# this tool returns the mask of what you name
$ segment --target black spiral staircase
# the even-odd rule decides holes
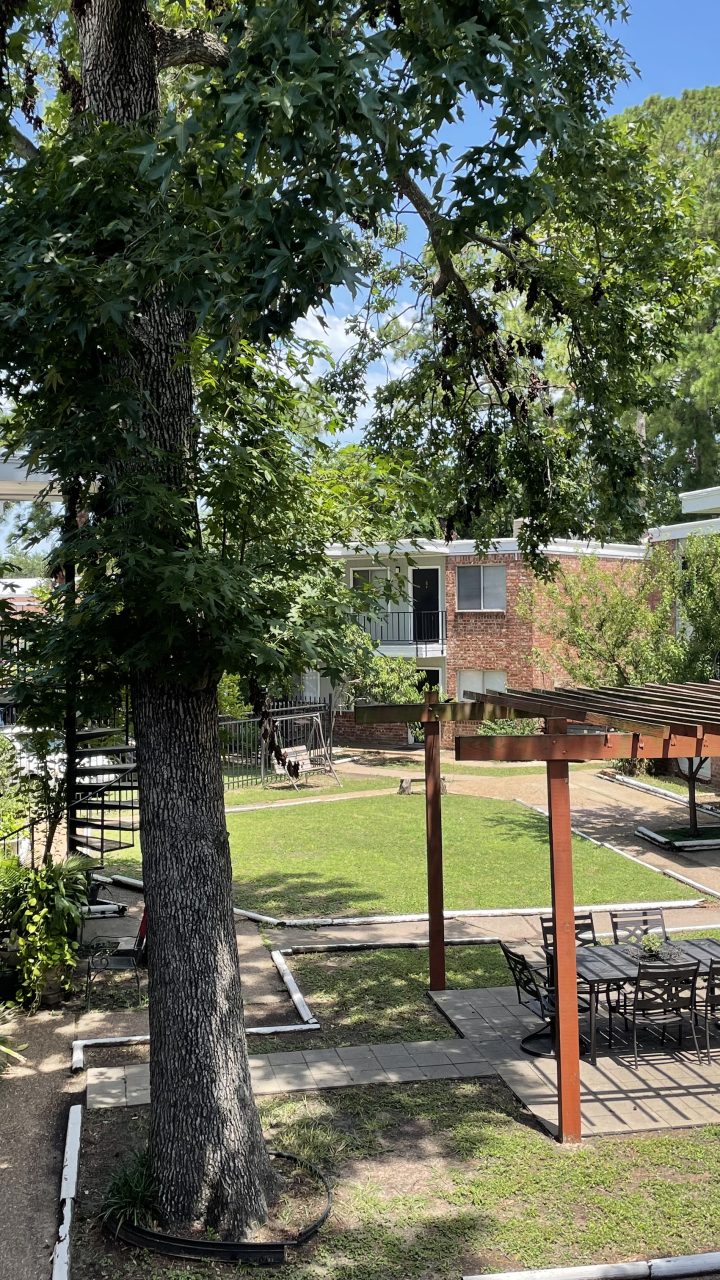
[[[74,803],[70,803],[68,815],[68,843],[69,851],[95,858],[100,868],[104,867],[107,855],[116,855],[133,846],[140,826],[135,746],[120,735],[115,738],[105,727],[78,731],[75,759]]]

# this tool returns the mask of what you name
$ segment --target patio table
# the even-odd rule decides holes
[[[650,959],[643,955],[640,948],[632,944],[581,946],[577,948],[577,978],[588,986],[590,997],[590,1057],[593,1064],[596,1060],[596,1044],[597,996],[599,989],[611,985],[633,984],[637,976],[640,959]],[[720,960],[720,941],[710,938],[697,938],[692,940],[675,941],[670,940],[667,945],[675,954],[674,959],[699,963],[700,976],[707,974],[712,960]]]

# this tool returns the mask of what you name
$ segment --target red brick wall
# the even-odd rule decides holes
[[[508,686],[523,688],[552,688],[555,684],[570,683],[568,675],[553,652],[553,644],[538,624],[550,603],[532,572],[516,552],[485,556],[449,556],[446,562],[445,586],[447,617],[446,691],[447,696],[457,697],[458,672],[469,669],[505,671]],[[456,566],[480,564],[504,565],[506,569],[506,609],[502,612],[457,612]],[[468,726],[443,724],[442,743],[450,748],[457,733],[471,732]],[[599,557],[600,567],[610,569],[639,565],[638,561],[623,561]],[[535,591],[530,617],[522,618],[519,613],[522,600],[534,585]],[[577,572],[580,556],[563,556],[560,562],[564,573]],[[541,664],[534,660],[534,649],[543,655]]]
[[[408,745],[407,724],[362,725],[356,724],[354,710],[336,712],[333,733],[333,744],[340,746],[356,746],[390,748]]]
[[[445,585],[447,617],[446,695],[457,697],[457,676],[462,669],[505,670],[509,685],[526,686],[532,681],[532,623],[518,617],[518,604],[522,591],[531,581],[531,575],[518,554],[504,554],[485,557],[471,556],[449,556],[446,563]],[[506,610],[502,612],[461,612],[457,610],[456,570],[458,566],[483,564],[504,565],[506,570]]]

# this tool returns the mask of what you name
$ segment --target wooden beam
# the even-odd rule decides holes
[[[438,721],[429,717],[429,705],[423,723],[425,766],[426,831],[429,937],[429,974],[431,990],[444,991],[446,986],[444,917],[443,860],[441,806],[440,729]]]
[[[552,902],[554,929],[554,952],[556,983],[556,1045],[559,1113],[558,1122],[560,1143],[577,1143],[581,1141],[581,1107],[578,1015],[572,847],[568,763],[552,759],[547,765],[547,774]]]
[[[463,736],[455,738],[455,758],[459,761],[503,761],[520,762],[561,760],[572,762],[611,760],[621,758],[644,759],[673,759],[699,756],[720,757],[720,734],[706,734],[699,738],[673,735],[667,738],[646,736],[642,734],[609,734],[545,734],[522,736],[503,735],[493,736]]]

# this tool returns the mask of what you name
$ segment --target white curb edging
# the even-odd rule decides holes
[[[233,911],[236,916],[277,928],[321,928],[427,922],[429,918],[428,913],[342,917],[276,918],[234,906]],[[516,917],[545,915],[551,911],[550,904],[542,906],[470,909],[445,909],[444,919]],[[666,908],[674,907],[689,908],[701,905],[701,899],[695,899],[634,903],[611,903],[576,906],[576,911],[590,911],[629,910],[647,906]],[[574,832],[596,845],[607,848],[643,866],[642,861],[614,846],[596,839],[573,827]],[[720,898],[720,894],[674,873],[650,866],[646,869],[675,878],[710,895]],[[143,891],[143,882],[122,877],[112,877],[115,883],[123,882],[123,886]],[[518,804],[547,818],[547,812],[540,807],[517,799]]]
[[[282,953],[278,950],[271,951],[271,957],[300,1016],[305,1024],[313,1023],[317,1026],[317,1022],[302,994],[283,957]]]
[[[291,1034],[321,1030],[320,1023],[310,1009],[284,959],[281,951],[275,950],[270,952],[271,958],[303,1022],[294,1024],[282,1024],[266,1027],[245,1027],[246,1035],[259,1036],[281,1034]],[[149,1034],[135,1036],[76,1039],[72,1043],[71,1072],[76,1073],[82,1071],[85,1066],[85,1049],[112,1046],[124,1046],[136,1044],[149,1044],[150,1040]]]
[[[83,1108],[79,1103],[71,1106],[69,1111],[60,1189],[60,1221],[57,1238],[52,1255],[52,1280],[69,1280],[70,1270],[71,1230],[77,1187]]]
[[[689,808],[689,802],[681,796],[662,787],[656,787],[650,784],[644,783],[630,777],[608,771],[600,771],[600,776],[615,783],[665,799]],[[720,807],[709,803],[698,802],[697,809],[716,817],[720,812]]]
[[[673,1278],[708,1275],[720,1272],[720,1251],[700,1254],[686,1255],[622,1263],[594,1264],[589,1265],[488,1273],[478,1275],[464,1276],[462,1280],[669,1280]]]
[[[600,847],[606,848],[648,870],[675,880],[709,896],[720,899],[720,892],[668,868],[654,866],[614,844],[607,841],[599,840],[573,825],[571,829],[574,834]],[[673,902],[638,904],[645,906],[661,906],[665,908],[678,907],[682,908],[703,905],[698,901],[677,900]],[[516,798],[515,802],[524,807],[530,809],[547,818],[548,810]],[[602,910],[602,907],[597,907],[593,910]],[[617,903],[612,909],[618,909]],[[636,835],[641,831],[637,828]]]

